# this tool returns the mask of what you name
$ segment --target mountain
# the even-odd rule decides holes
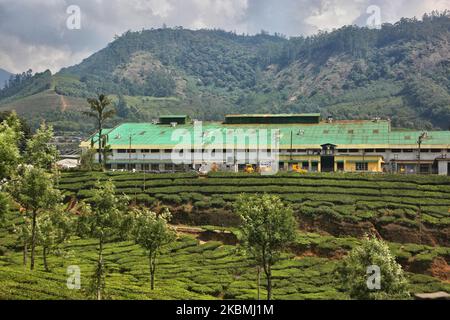
[[[1,89],[5,86],[5,82],[9,80],[9,79],[12,74],[5,70],[0,68],[0,89]]]
[[[167,28],[128,32],[117,38],[106,47],[75,66],[65,68],[53,76],[49,71],[31,76],[27,74],[16,83],[0,91],[0,110],[16,109],[35,125],[44,117],[58,130],[89,131],[94,126],[81,115],[80,110],[87,107],[84,99],[101,92],[109,94],[114,102],[118,117],[110,125],[124,121],[148,121],[160,114],[185,113],[197,119],[220,120],[226,113],[265,113],[320,112],[325,116],[331,115],[339,119],[358,119],[375,117],[390,118],[394,127],[425,129],[437,128],[449,129],[450,117],[450,12],[424,15],[423,20],[403,19],[394,24],[384,24],[380,30],[348,26],[332,32],[322,32],[314,36],[291,38],[263,33],[253,36],[243,35],[217,30],[191,30]]]

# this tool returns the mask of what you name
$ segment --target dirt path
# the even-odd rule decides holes
[[[60,95],[61,105],[61,111],[64,112],[67,110],[68,106],[67,102],[66,101],[64,96]]]

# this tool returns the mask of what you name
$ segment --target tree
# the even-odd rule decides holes
[[[166,209],[163,213],[159,215],[147,209],[136,210],[136,218],[135,225],[133,229],[133,235],[134,241],[146,250],[149,258],[150,282],[151,290],[154,290],[155,274],[156,273],[157,257],[161,252],[162,247],[172,242],[175,238],[175,234],[168,224],[171,218],[170,212]]]
[[[130,107],[128,106],[126,101],[123,95],[120,94],[118,98],[118,101],[116,105],[116,115],[122,118],[126,118],[129,116],[130,112]]]
[[[51,144],[54,135],[52,126],[47,126],[44,121],[40,127],[32,137],[26,144],[25,157],[26,162],[31,165],[35,167],[41,168],[47,170],[54,168],[58,159],[59,155],[58,151],[55,146]]]
[[[96,150],[94,149],[88,149],[82,153],[80,159],[80,166],[82,170],[92,171],[95,168],[94,159],[96,152]]]
[[[15,111],[6,111],[4,112],[0,112],[0,122],[5,122],[8,126],[14,130],[16,134],[17,144],[21,152],[24,151],[26,142],[31,136],[31,130],[29,126],[25,120],[19,117]]]
[[[129,231],[127,227],[129,225],[125,215],[124,215],[128,201],[126,197],[117,197],[115,194],[115,186],[110,180],[105,182],[97,181],[92,197],[89,201],[90,205],[85,207],[84,212],[80,215],[78,229],[83,233],[98,239],[98,255],[96,267],[94,275],[92,279],[91,288],[91,292],[95,294],[97,299],[101,300],[103,295],[105,284],[105,268],[103,258],[103,251],[105,243],[115,238],[119,238],[119,234],[125,234]]]
[[[62,199],[60,191],[54,188],[54,177],[41,168],[29,167],[24,167],[21,175],[13,182],[11,194],[22,207],[31,220],[31,270],[34,270],[35,260],[35,251],[37,240],[37,219],[38,215],[50,209],[53,209]]]
[[[267,282],[266,287],[268,300],[272,299],[272,267],[280,257],[282,250],[295,239],[297,222],[294,217],[292,208],[283,204],[279,197],[271,195],[246,195],[244,194],[240,196],[235,204],[235,211],[240,217],[242,221],[240,228],[241,232],[241,240],[246,250],[252,255],[259,266],[263,268]]]
[[[9,198],[7,193],[0,191],[0,225],[4,220],[6,215],[9,210]]]
[[[97,123],[98,137],[98,157],[100,165],[103,167],[102,157],[103,141],[103,128],[106,120],[113,117],[115,113],[115,110],[106,110],[112,103],[110,99],[104,94],[100,94],[97,99],[90,98],[87,100],[89,104],[91,110],[83,113],[95,119]]]
[[[407,282],[404,276],[401,266],[397,263],[388,246],[384,241],[373,238],[366,237],[361,245],[353,249],[343,261],[341,266],[337,270],[344,287],[349,293],[351,298],[363,300],[382,299],[401,299],[408,298],[409,294],[407,290]],[[378,288],[370,289],[369,283],[370,281],[369,277],[373,268],[379,269],[380,273],[380,282]]]
[[[43,263],[45,271],[49,271],[47,260],[48,253],[61,251],[60,245],[68,241],[72,233],[72,220],[70,214],[65,211],[63,206],[58,206],[55,208],[46,212],[38,218],[38,227],[39,243],[42,247],[43,251]]]
[[[10,127],[6,120],[0,124],[0,180],[11,177],[20,162],[20,154],[18,146],[18,140],[19,138],[17,133],[13,127]]]
[[[15,234],[16,232],[17,236],[17,240],[20,245],[22,245],[23,251],[23,266],[26,267],[27,263],[28,252],[28,248],[32,238],[31,235],[31,224],[30,220],[27,216],[23,216],[23,223],[18,226],[14,225],[13,228]]]

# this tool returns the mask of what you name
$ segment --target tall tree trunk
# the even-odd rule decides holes
[[[150,267],[150,278],[151,290],[154,290],[155,277],[156,267],[156,255],[151,254],[149,255]]]
[[[31,251],[31,264],[30,269],[33,270],[34,270],[35,259],[35,255],[36,237],[36,221],[37,215],[36,211],[33,211],[32,224],[32,241],[31,246],[32,244]]]
[[[100,120],[99,122],[99,142],[98,157],[100,166],[103,168],[102,161],[102,124]]]
[[[28,247],[28,243],[25,239],[23,249],[23,265],[25,266],[27,265],[27,261]]]
[[[99,252],[98,263],[97,282],[97,300],[102,300],[102,287],[103,267],[103,258],[102,254],[103,248],[103,238],[100,238],[99,245]]]
[[[259,265],[257,268],[257,299],[259,302],[260,298],[260,294],[261,278],[261,268]]]
[[[43,258],[44,270],[47,272],[49,272],[49,270],[47,262],[47,247],[44,246],[43,251]]]
[[[266,273],[267,283],[267,299],[269,302],[272,298],[272,280],[271,267],[269,264],[266,269]]]

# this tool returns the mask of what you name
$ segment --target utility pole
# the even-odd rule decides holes
[[[422,132],[422,133],[419,137],[417,142],[418,144],[418,167],[417,174],[420,174],[421,172],[421,147],[424,140],[427,136],[427,134],[426,132]]]
[[[147,165],[145,161],[145,154],[143,154],[143,179],[144,179],[143,188],[144,194],[146,190],[146,167]]]
[[[129,162],[128,171],[132,170],[131,169],[131,156],[132,140],[132,136],[130,133],[129,138],[129,148],[128,152],[129,156]]]
[[[291,135],[290,139],[291,137],[290,150],[290,159],[292,163],[293,157],[293,132],[291,129],[290,135]]]

